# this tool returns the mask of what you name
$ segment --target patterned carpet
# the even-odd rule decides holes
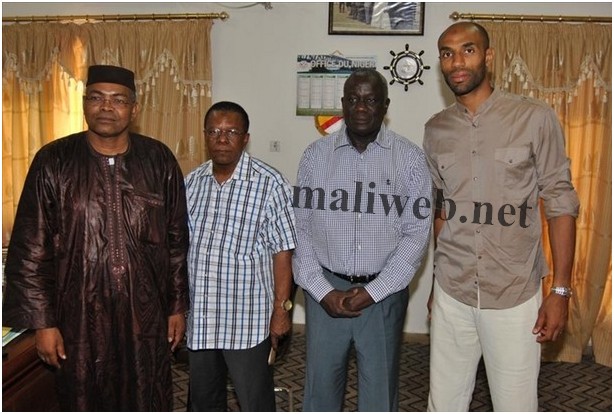
[[[539,401],[540,411],[602,412],[612,412],[612,373],[611,368],[594,363],[588,356],[580,363],[543,363],[539,380]],[[429,345],[424,343],[405,343],[402,350],[400,380],[400,411],[425,411],[428,393],[429,359]],[[295,329],[288,349],[277,362],[275,368],[275,382],[277,387],[284,387],[292,390],[294,411],[302,411],[304,367],[305,337],[301,329]],[[186,411],[188,383],[188,368],[184,358],[179,358],[173,367],[174,383],[174,411]],[[470,411],[492,411],[487,380],[482,363],[478,370],[476,386]],[[357,400],[356,365],[353,358],[350,362],[344,411],[357,411]],[[277,411],[289,411],[289,401],[287,392],[277,392]],[[240,411],[233,393],[229,392],[229,411]]]

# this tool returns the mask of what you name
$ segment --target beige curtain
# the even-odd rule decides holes
[[[570,300],[570,317],[564,340],[543,347],[544,360],[578,362],[590,342],[596,362],[611,366],[612,346],[611,230],[612,192],[611,168],[612,120],[611,87],[612,38],[611,25],[583,24],[508,22],[483,22],[491,37],[491,45],[495,50],[492,74],[496,86],[502,89],[540,99],[550,104],[557,113],[565,131],[567,152],[571,162],[572,180],[582,204],[577,222],[577,236],[573,278],[574,297]],[[544,293],[548,291],[552,283],[551,274],[544,284]],[[547,236],[544,231],[546,255],[551,259]]]
[[[3,66],[2,70],[3,86],[3,165],[3,246],[8,243],[17,204],[30,162],[38,148],[54,139],[85,129],[81,102],[88,66],[95,64],[109,64],[123,66],[134,71],[141,111],[133,127],[134,131],[159,139],[173,150],[185,175],[206,159],[202,136],[202,117],[211,104],[211,72],[210,33],[213,22],[209,20],[180,21],[73,23],[41,23],[6,25],[2,29]]]

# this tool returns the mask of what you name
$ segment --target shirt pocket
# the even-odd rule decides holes
[[[448,194],[452,193],[457,190],[461,182],[463,174],[461,174],[459,163],[455,153],[447,153],[438,155],[436,161],[439,174],[443,182]]]
[[[529,189],[535,172],[533,159],[530,147],[526,146],[524,147],[517,147],[501,148],[495,149],[496,171],[496,176],[497,182],[506,192],[505,197],[509,200],[526,193],[523,190]]]
[[[166,240],[166,220],[164,199],[159,195],[154,193],[134,192],[131,198],[131,209],[134,213],[134,218],[136,221],[134,228],[136,232],[135,235],[142,241],[155,244],[160,244]]]
[[[221,246],[225,251],[237,257],[250,256],[256,248],[257,239],[260,228],[260,222],[246,215],[239,220],[232,220],[222,229],[218,227],[218,231],[222,231],[222,234],[217,234],[223,242]]]

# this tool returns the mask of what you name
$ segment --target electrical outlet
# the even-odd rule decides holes
[[[270,152],[280,152],[280,141],[274,140],[272,141],[270,141]]]

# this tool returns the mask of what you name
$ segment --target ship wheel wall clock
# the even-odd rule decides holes
[[[390,52],[393,58],[389,66],[385,66],[383,70],[389,70],[393,78],[389,83],[391,85],[397,82],[404,85],[405,91],[408,91],[408,86],[413,83],[417,82],[421,85],[423,85],[423,81],[419,78],[422,76],[424,70],[430,69],[430,66],[425,66],[421,56],[424,52],[423,50],[418,53],[409,50],[409,45],[405,44],[405,50],[398,53],[391,51]]]

